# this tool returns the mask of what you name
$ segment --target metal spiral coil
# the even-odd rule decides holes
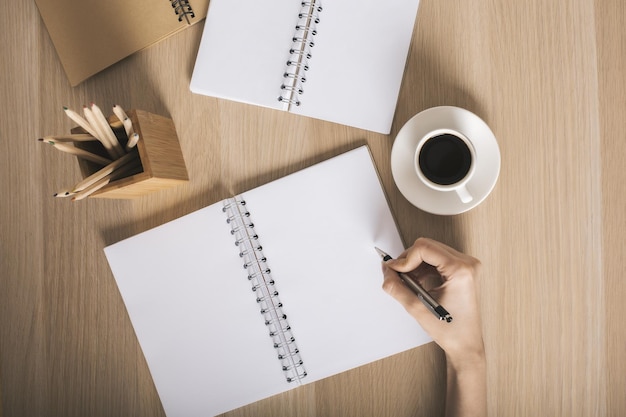
[[[190,24],[190,18],[195,18],[195,14],[192,7],[189,3],[189,0],[170,0],[172,6],[175,12],[178,17],[178,21],[181,22],[184,18],[188,24]]]
[[[278,358],[287,382],[298,382],[307,375],[296,341],[283,309],[283,305],[279,298],[279,294],[274,280],[258,236],[255,231],[250,212],[246,207],[246,203],[242,195],[224,201],[222,210],[226,215],[226,222],[230,227],[230,231],[235,239],[235,244],[239,249],[239,255],[243,261],[243,266],[247,272],[247,278],[251,284],[251,290],[255,295],[264,323],[268,328],[273,345],[277,352]]]
[[[314,38],[317,34],[317,26],[320,22],[319,16],[322,11],[321,2],[320,0],[301,1],[302,7],[298,15],[292,39],[292,45],[289,51],[289,58],[286,63],[286,69],[283,75],[284,81],[281,85],[281,93],[278,97],[278,101],[290,106],[301,106],[300,96],[305,92],[302,84],[306,81],[306,72],[310,69],[309,61],[313,58],[312,49],[315,45]]]

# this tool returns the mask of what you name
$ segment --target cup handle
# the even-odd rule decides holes
[[[473,199],[472,195],[469,192],[465,186],[466,185],[464,185],[454,190],[458,193],[457,194],[463,203],[468,203],[472,201]]]

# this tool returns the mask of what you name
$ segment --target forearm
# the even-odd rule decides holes
[[[439,242],[424,238],[420,238],[403,254],[397,259],[385,261],[383,265],[384,280],[383,287],[387,292],[402,304],[446,353],[447,365],[447,384],[446,417],[486,417],[487,410],[486,364],[479,305],[475,285],[475,278],[480,268],[480,260],[459,252]],[[441,281],[440,285],[429,290],[432,296],[441,304],[453,309],[454,321],[450,324],[436,320],[415,294],[402,281],[397,273],[406,273],[416,280],[426,280],[435,276]]]
[[[485,417],[487,413],[486,363],[484,355],[469,361],[465,360],[461,361],[452,359],[447,356],[447,386],[446,417]]]

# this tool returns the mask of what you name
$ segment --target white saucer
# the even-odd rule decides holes
[[[430,108],[419,113],[413,117],[401,128],[394,142],[391,154],[391,167],[394,180],[398,188],[405,198],[415,206],[427,212],[442,215],[451,215],[463,213],[473,208],[482,202],[489,194],[496,184],[499,174],[501,161],[499,148],[495,136],[485,122],[477,116],[469,111],[461,108],[450,106],[443,106]],[[418,177],[415,171],[414,161],[417,142],[428,133],[435,130],[444,128],[456,130],[465,136],[473,143],[476,154],[476,166],[474,175],[467,184],[467,188],[474,198],[468,203],[463,203],[454,191],[447,192],[435,191],[424,184]]]

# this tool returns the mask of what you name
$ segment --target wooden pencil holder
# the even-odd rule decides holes
[[[131,119],[134,132],[139,135],[139,140],[132,152],[136,152],[141,164],[136,170],[131,171],[128,175],[111,182],[89,196],[95,198],[127,199],[136,197],[184,183],[189,180],[185,164],[173,121],[168,118],[140,110],[129,110],[126,115]],[[122,147],[126,146],[127,138],[123,125],[116,116],[110,116],[108,120]],[[93,141],[75,144],[81,148],[104,157],[110,157],[101,142]],[[83,179],[99,170],[101,166],[81,158],[77,158]],[[77,126],[70,131],[74,134],[87,132],[82,128]]]

